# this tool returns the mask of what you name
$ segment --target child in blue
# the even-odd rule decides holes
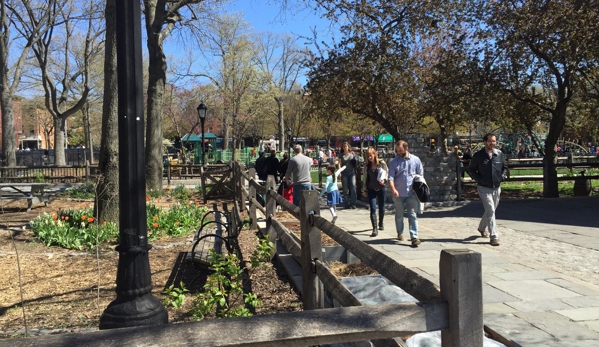
[[[337,178],[340,173],[346,168],[344,166],[335,172],[336,167],[333,165],[328,165],[327,168],[327,175],[326,182],[325,186],[319,195],[320,198],[327,192],[327,204],[331,213],[332,217],[331,223],[334,224],[337,218],[336,211],[336,205],[342,202],[342,198],[337,186]]]

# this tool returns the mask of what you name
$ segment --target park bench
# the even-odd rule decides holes
[[[29,212],[35,203],[43,203],[48,207],[49,198],[44,189],[49,185],[45,183],[0,183],[0,201],[5,200],[27,200],[28,204],[27,211]]]
[[[233,254],[241,259],[241,252],[238,243],[238,237],[245,224],[249,224],[249,221],[244,221],[236,202],[234,202],[231,210],[228,209],[228,203],[223,203],[220,211],[217,204],[213,204],[213,209],[203,215],[199,226],[196,230],[191,248],[188,254],[188,258],[194,265],[205,266],[210,263],[209,255],[212,248],[216,253],[225,256],[228,254]],[[214,219],[207,219],[213,214]]]

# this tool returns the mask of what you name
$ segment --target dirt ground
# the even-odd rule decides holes
[[[87,328],[97,328],[100,315],[109,303],[115,299],[115,280],[119,254],[113,250],[116,244],[107,245],[96,252],[73,251],[55,247],[47,247],[38,240],[27,227],[28,223],[43,212],[52,213],[62,209],[73,209],[85,207],[88,202],[56,198],[51,201],[48,207],[38,203],[31,211],[26,212],[26,203],[21,201],[0,205],[0,316],[0,338],[7,338],[26,326],[30,329],[64,329],[61,331],[75,331]],[[177,285],[181,281],[188,284],[199,271],[181,259],[190,248],[192,241],[192,236],[162,239],[152,243],[153,248],[149,253],[154,295],[160,300],[165,299],[162,291],[173,283]],[[276,259],[271,263],[249,271],[250,288],[264,303],[256,309],[256,314],[287,312],[302,310],[301,300],[293,289],[289,279]],[[243,257],[247,260],[258,244],[257,231],[244,229],[239,238]],[[193,320],[187,313],[192,299],[189,295],[182,309],[168,308],[170,322],[180,322]],[[371,269],[354,265],[350,268],[340,263],[330,266],[341,276],[373,273]],[[466,185],[463,192],[465,198],[471,200],[479,199],[475,189]],[[324,234],[323,245],[335,245],[334,241]],[[286,226],[299,235],[299,223]],[[502,198],[528,198],[531,196],[514,196],[502,194]],[[164,206],[173,203],[166,199],[159,204]],[[24,302],[24,313],[20,302]]]
[[[97,328],[100,315],[107,305],[116,298],[115,283],[118,255],[114,250],[115,244],[109,245],[95,253],[68,250],[56,247],[47,247],[38,241],[26,225],[39,214],[55,212],[62,208],[82,208],[86,203],[56,199],[50,202],[50,206],[36,205],[30,212],[26,212],[25,204],[13,203],[3,206],[0,212],[0,316],[0,337],[7,338],[26,325],[30,329],[51,329],[78,330],[86,328]],[[184,254],[191,248],[192,236],[164,239],[153,242],[149,253],[154,295],[160,300],[164,299],[162,291],[173,283],[178,284],[181,280],[188,283],[200,271],[182,260]],[[285,273],[277,262],[273,262],[249,271],[251,283],[250,290],[262,300],[263,306],[256,308],[256,314],[262,314],[297,311],[302,309],[302,304]],[[244,259],[248,259],[259,242],[255,231],[244,229],[239,239]],[[169,308],[169,322],[181,322],[193,319],[186,313],[192,300],[188,295],[185,305],[180,309]],[[25,320],[21,306],[20,301],[24,301]],[[18,262],[15,247],[18,251]]]

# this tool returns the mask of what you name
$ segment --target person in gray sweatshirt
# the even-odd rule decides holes
[[[295,156],[289,160],[288,167],[284,178],[292,179],[293,183],[293,204],[299,207],[303,190],[312,190],[313,186],[311,182],[310,170],[312,163],[312,159],[304,155],[303,154],[301,145],[296,144],[293,149]]]

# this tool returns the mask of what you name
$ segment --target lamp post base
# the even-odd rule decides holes
[[[107,307],[100,318],[99,330],[141,326],[168,324],[168,312],[159,300],[150,293],[140,296],[128,296],[118,297],[112,302]]]

